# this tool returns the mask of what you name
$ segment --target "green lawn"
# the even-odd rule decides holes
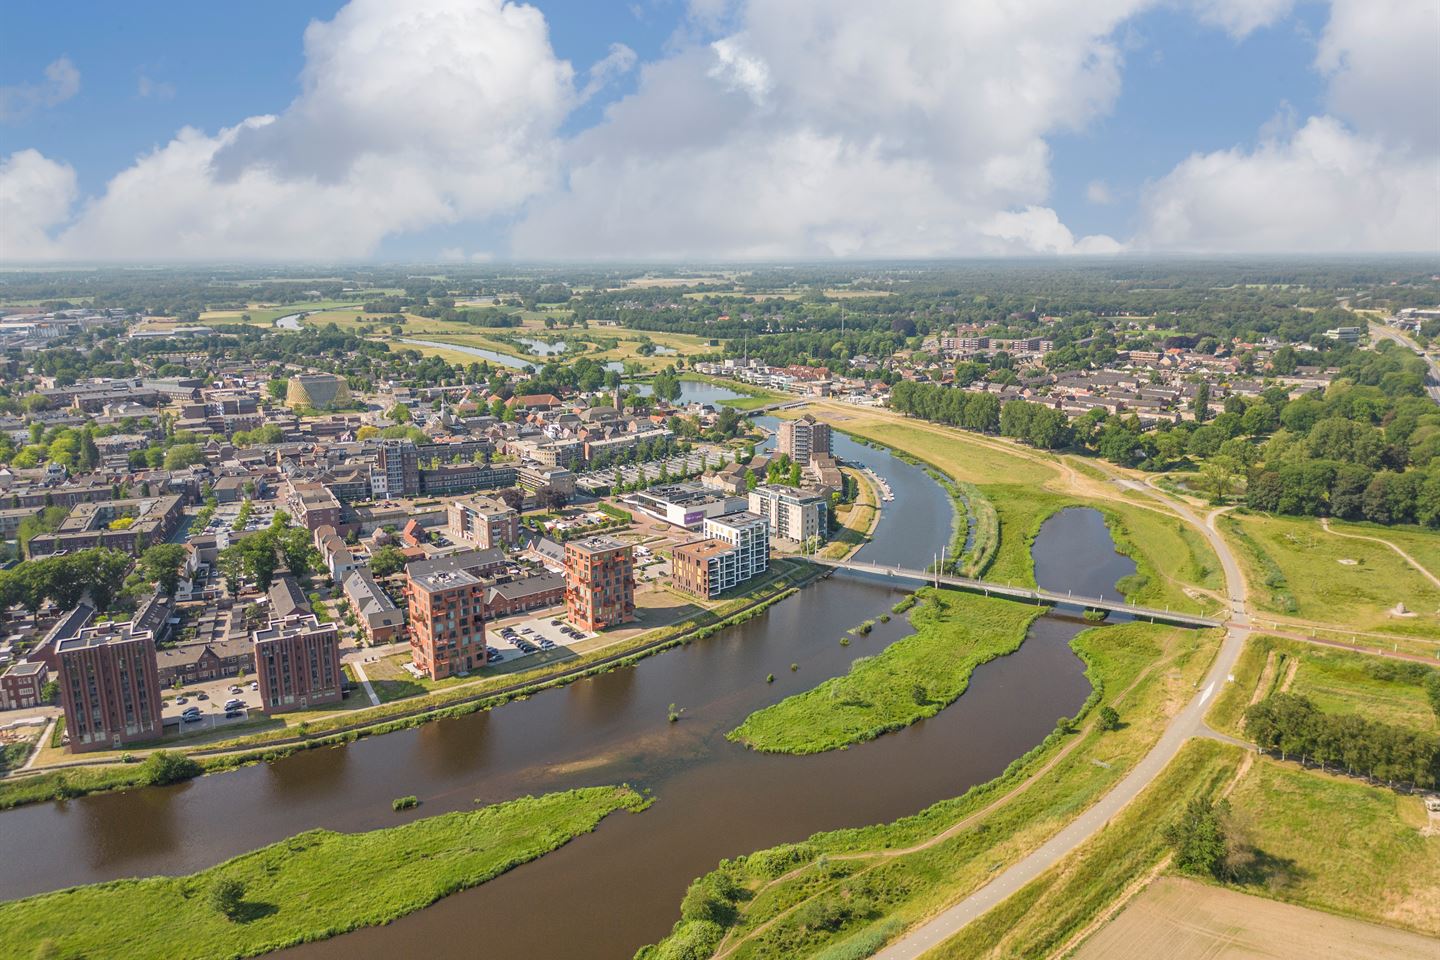
[[[1278,867],[1267,883],[1242,886],[1248,892],[1440,936],[1440,836],[1421,837],[1425,816],[1420,798],[1266,759],[1258,761],[1230,798],[1242,836]]]
[[[1220,634],[1136,623],[1084,630],[1071,645],[1088,662],[1087,674],[1099,692],[1089,709],[1110,703],[1119,711],[1124,726],[1109,733],[1085,725],[1079,740],[1055,733],[995,780],[892,823],[817,834],[803,842],[772,848],[728,861],[696,882],[702,890],[740,889],[728,899],[740,913],[727,923],[734,960],[766,960],[816,955],[831,947],[841,956],[867,956],[849,952],[853,938],[869,947],[982,885],[992,874],[1049,839],[1066,823],[1110,790],[1157,740],[1170,715],[1193,695],[1193,687],[1213,658]],[[727,929],[695,920],[691,914],[663,942],[641,951],[636,960],[664,960],[708,956]],[[994,810],[982,811],[1031,777],[1034,783]],[[944,837],[921,850],[910,847]],[[1220,749],[1220,744],[1205,743],[1202,750]]]
[[[356,835],[314,829],[188,876],[127,879],[75,888],[0,904],[0,959],[31,960],[46,941],[52,942],[55,956],[97,958],[124,954],[127,958],[246,957],[391,921],[538,857],[595,828],[606,815],[621,809],[640,810],[646,802],[628,787],[597,787],[519,799],[471,812],[450,813]],[[244,898],[232,921],[209,904],[209,892],[220,878],[240,880],[245,886]]]
[[[1011,601],[927,588],[919,592],[923,599],[909,614],[916,632],[889,645],[876,656],[858,658],[847,675],[827,680],[814,688],[753,713],[727,736],[760,751],[799,754],[817,753],[874,738],[938,713],[965,692],[974,667],[1019,648],[1032,621],[1046,609]]]
[[[1336,537],[1326,533],[1314,519],[1235,515],[1220,526],[1236,546],[1252,588],[1252,600],[1264,610],[1355,630],[1432,637],[1440,636],[1440,591],[1384,544]],[[1388,611],[1401,601],[1416,617],[1393,617]]]

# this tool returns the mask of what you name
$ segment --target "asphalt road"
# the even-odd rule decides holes
[[[1221,560],[1232,609],[1230,624],[1215,661],[1194,698],[1173,718],[1154,747],[1115,788],[1039,848],[999,874],[986,885],[915,928],[874,955],[875,960],[909,960],[923,956],[1059,862],[1102,829],[1156,778],[1191,737],[1212,735],[1203,718],[1210,702],[1227,681],[1250,631],[1246,607],[1245,583],[1237,560],[1215,528],[1216,511],[1203,520],[1187,506],[1134,481],[1116,479],[1116,484],[1141,491],[1168,504],[1205,535]]]
[[[1425,360],[1429,373],[1426,389],[1431,398],[1440,404],[1440,362],[1419,348],[1417,344],[1399,331],[1382,323],[1371,322],[1369,327],[1372,337],[1378,337],[1392,341],[1415,352]]]

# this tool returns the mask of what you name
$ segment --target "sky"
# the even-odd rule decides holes
[[[369,260],[735,260],[1202,253],[1440,252],[1440,3],[1435,0],[787,0],[258,0],[215,2],[10,0],[0,8],[0,261]]]

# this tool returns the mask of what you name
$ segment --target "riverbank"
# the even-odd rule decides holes
[[[780,393],[734,380],[719,378],[692,372],[686,372],[680,375],[680,381],[701,382],[726,389],[743,396],[722,401],[723,405],[743,412],[781,402],[792,401],[796,398],[791,394]]]
[[[1032,547],[1044,521],[1068,506],[1090,507],[1104,514],[1117,548],[1136,563],[1136,575],[1119,585],[1129,603],[1203,614],[1215,611],[1220,605],[1212,595],[1220,590],[1220,562],[1204,538],[1175,514],[1118,494],[1098,496],[1105,482],[1053,455],[876,410],[839,411],[822,403],[802,409],[856,439],[904,455],[947,476],[959,489],[979,491],[971,512],[977,519],[976,541],[961,562],[977,576],[1003,583],[1035,587]]]
[[[639,960],[686,956],[777,958],[804,955],[871,937],[872,949],[908,926],[983,885],[997,871],[1035,849],[1108,793],[1150,749],[1208,668],[1219,645],[1219,631],[1202,632],[1138,623],[1083,630],[1070,645],[1085,662],[1093,693],[1072,723],[1065,723],[995,779],[908,817],[876,826],[816,834],[804,842],[776,847],[726,862],[694,884],[697,900],[717,891],[737,891],[720,906],[724,925],[698,923],[690,911],[666,940],[637,954]],[[1102,704],[1114,707],[1123,719],[1119,730],[1103,731],[1092,718]]]
[[[847,675],[830,679],[815,687],[752,714],[726,736],[761,752],[812,754],[869,740],[936,714],[964,693],[975,667],[1018,649],[1031,625],[1047,608],[956,592],[925,588],[918,592],[920,602],[909,615],[916,632],[893,643],[874,656],[858,658]]]
[[[837,508],[836,515],[841,521],[841,525],[821,552],[821,556],[833,559],[845,559],[853,554],[870,539],[881,518],[882,507],[878,493],[873,482],[862,470],[847,467],[842,469],[857,485],[857,496],[854,502]]]
[[[40,956],[87,957],[117,956],[161,960],[182,956],[251,957],[303,942],[326,939],[363,926],[384,924],[539,857],[592,830],[611,812],[642,810],[648,802],[629,787],[594,787],[519,799],[473,811],[442,814],[395,827],[348,835],[325,830],[310,831],[187,876],[121,880],[85,886],[0,904],[0,960],[28,960]],[[220,880],[239,881],[245,891],[229,917],[212,905],[211,892]]]
[[[798,561],[780,561],[772,566],[772,577],[743,591],[740,595],[682,621],[569,660],[556,661],[519,680],[509,674],[484,679],[417,698],[410,698],[359,710],[317,723],[297,733],[287,728],[189,750],[179,746],[167,747],[197,759],[206,773],[222,772],[246,764],[276,760],[298,751],[345,743],[499,706],[511,700],[625,666],[678,645],[701,639],[752,617],[830,571]],[[95,760],[78,760],[59,770],[31,771],[0,780],[0,810],[40,802],[145,785],[147,780],[139,763],[117,763],[118,757]],[[143,759],[144,751],[135,750],[131,759]]]

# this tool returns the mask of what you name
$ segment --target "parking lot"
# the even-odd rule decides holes
[[[486,625],[486,642],[491,651],[490,663],[508,662],[546,650],[560,650],[595,635],[574,628],[557,613],[505,621]]]
[[[203,732],[217,727],[246,722],[252,709],[258,711],[261,707],[261,697],[256,680],[251,676],[243,680],[225,679],[190,685],[178,691],[171,689],[164,690],[165,702],[162,709],[163,722],[168,725],[174,724],[187,734]],[[185,721],[182,717],[185,711],[198,711],[199,720]],[[242,701],[239,709],[227,711],[225,705],[232,700]],[[232,687],[240,687],[240,693],[232,692]]]

